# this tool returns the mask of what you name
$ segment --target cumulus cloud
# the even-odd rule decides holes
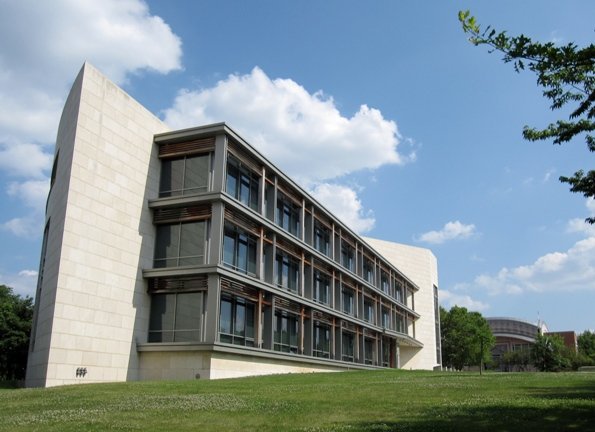
[[[13,182],[8,185],[7,192],[9,196],[21,199],[28,207],[36,211],[43,212],[45,206],[47,195],[49,188],[49,179],[43,179],[41,180],[30,180],[22,182]]]
[[[442,229],[438,231],[429,231],[419,236],[418,241],[433,244],[441,244],[447,241],[457,239],[465,239],[470,237],[476,233],[476,228],[474,224],[464,224],[457,220],[457,221],[446,223]]]
[[[314,197],[322,203],[324,203],[325,207],[356,232],[363,233],[371,230],[374,225],[375,221],[372,211],[365,212],[361,203],[357,196],[356,191],[348,187],[340,185],[324,183],[316,186],[311,192]]]
[[[490,295],[507,294],[518,294],[529,291],[536,292],[553,292],[557,293],[584,290],[595,291],[595,237],[590,237],[579,241],[565,252],[553,252],[540,257],[531,264],[516,267],[511,269],[503,268],[495,275],[481,275],[476,278],[473,285],[479,289],[487,291]]]
[[[581,233],[585,234],[588,236],[595,237],[595,224],[590,224],[586,223],[584,218],[574,218],[569,221],[567,226],[568,232]],[[590,217],[595,217],[595,199],[591,198],[586,200],[586,206],[588,210]]]
[[[455,305],[460,307],[464,307],[471,311],[475,311],[480,312],[488,309],[489,305],[481,301],[472,299],[469,295],[453,293],[453,292],[445,290],[439,290],[439,299],[442,306],[448,309]]]
[[[231,75],[211,88],[193,91],[186,90],[179,93],[172,107],[165,111],[165,121],[171,128],[181,128],[207,123],[225,121],[272,161],[291,176],[302,182],[328,180],[359,170],[368,168],[373,169],[385,164],[403,164],[411,157],[398,152],[400,136],[395,122],[384,118],[379,110],[364,105],[350,118],[340,113],[331,97],[327,97],[321,92],[310,93],[303,87],[291,79],[271,79],[258,66],[247,75]]]
[[[101,2],[74,0],[57,0],[50,2],[21,0],[3,2],[0,17],[0,129],[0,171],[11,176],[39,180],[47,178],[53,156],[52,148],[60,115],[69,86],[85,60],[90,61],[114,81],[121,84],[131,74],[146,70],[164,73],[181,68],[181,41],[161,18],[151,15],[145,2],[141,0],[106,0]],[[25,224],[37,220],[31,214],[13,219],[1,225],[16,233],[29,232]],[[32,184],[23,183],[22,188],[32,187]],[[25,194],[24,199],[32,199]]]
[[[13,288],[15,294],[18,294],[22,296],[27,296],[34,297],[36,289],[38,272],[34,270],[25,269],[20,271],[15,274],[4,274],[0,273],[0,283]]]

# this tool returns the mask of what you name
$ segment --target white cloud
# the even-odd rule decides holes
[[[22,182],[14,182],[9,184],[7,190],[8,196],[15,197],[21,200],[29,207],[41,213],[44,211],[49,187],[49,179],[44,179],[42,180],[30,180]]]
[[[38,271],[26,269],[14,274],[0,274],[0,284],[2,284],[13,288],[13,292],[22,296],[27,296],[34,297],[36,289]]]
[[[469,238],[477,232],[474,224],[463,224],[459,221],[452,221],[445,224],[443,228],[439,231],[430,231],[419,236],[418,241],[434,244],[441,244],[449,240]]]
[[[595,224],[589,224],[585,222],[585,218],[574,218],[569,221],[566,229],[570,232],[574,232],[586,234],[588,236],[595,237]],[[595,199],[589,197],[586,201],[586,206],[588,210],[590,217],[595,217]]]
[[[358,233],[363,233],[371,230],[375,224],[375,220],[372,213],[364,211],[355,191],[349,187],[333,184],[323,183],[316,186],[311,192],[314,197],[322,203],[324,203],[325,207],[352,229]]]
[[[18,142],[14,142],[5,146],[3,149],[0,145],[0,170],[4,171],[11,176],[40,178],[44,176],[44,171],[48,170],[51,166],[53,157],[51,153],[45,152],[42,146],[35,144]]]
[[[340,113],[332,98],[324,95],[321,91],[310,93],[303,87],[291,79],[271,79],[258,66],[247,75],[231,75],[211,88],[192,91],[184,90],[179,93],[171,108],[164,111],[166,124],[175,129],[189,127],[201,124],[225,121],[270,160],[312,192],[315,197],[354,230],[361,233],[371,230],[375,221],[373,215],[364,209],[355,189],[336,183],[338,177],[363,169],[374,169],[386,164],[401,164],[415,160],[415,152],[411,143],[406,143],[411,150],[406,156],[398,152],[401,139],[395,122],[384,118],[380,111],[364,105],[350,118]],[[333,179],[333,185],[326,182]]]
[[[395,122],[385,119],[379,110],[364,105],[350,118],[342,116],[331,97],[325,96],[322,92],[310,93],[299,84],[290,79],[271,79],[260,69],[256,67],[247,75],[232,75],[216,84],[213,88],[191,91],[186,90],[179,93],[172,107],[165,111],[165,121],[171,128],[180,128],[215,122],[225,121],[272,161],[291,176],[303,183],[311,181],[329,180],[362,169],[379,167],[385,164],[402,164],[415,156],[404,156],[397,151],[400,138]]]
[[[52,145],[55,138],[60,115],[68,89],[84,61],[88,60],[117,83],[123,83],[131,73],[149,70],[164,73],[181,68],[181,41],[160,17],[152,16],[143,0],[106,0],[99,2],[87,0],[56,0],[51,2],[30,0],[3,1],[0,17],[0,114],[0,169],[3,174],[40,181],[46,178],[53,158]],[[15,192],[14,196],[23,198],[28,207],[38,208],[42,186],[25,181],[20,187],[22,194]],[[18,235],[28,235],[31,229],[26,225],[38,219],[35,214],[14,218],[0,225]],[[2,189],[14,191],[17,186],[10,185]]]
[[[34,141],[49,142],[53,140],[64,98],[69,84],[84,61],[88,60],[117,83],[124,82],[128,74],[146,69],[164,73],[181,68],[181,41],[160,17],[150,15],[147,4],[140,0],[108,0],[100,2],[73,0],[57,0],[50,2],[40,2],[32,0],[21,0],[14,2],[3,2],[3,11],[0,18],[0,91],[3,101],[0,110],[0,129],[5,134],[12,134]]]
[[[509,294],[518,294],[529,291],[536,292],[550,292],[560,294],[565,292],[583,290],[595,290],[595,237],[589,237],[578,242],[565,252],[557,252],[549,253],[537,259],[532,264],[520,266],[511,269],[503,268],[495,275],[480,275],[475,280],[473,286],[479,289],[487,291],[490,295]]]
[[[454,293],[450,291],[444,290],[439,290],[439,299],[442,306],[448,309],[456,305],[460,307],[464,307],[471,311],[476,311],[480,312],[488,309],[489,305],[481,301],[472,299],[469,295],[463,295]]]

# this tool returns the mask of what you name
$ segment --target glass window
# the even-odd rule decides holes
[[[328,228],[323,225],[316,220],[314,231],[314,248],[325,255],[329,255],[329,248],[330,236]]]
[[[374,283],[374,267],[373,262],[366,258],[364,258],[363,267],[363,277],[366,281],[370,283]]]
[[[168,225],[158,225],[157,228],[154,265],[155,268],[171,267],[204,264],[204,257],[206,232],[206,221],[198,221],[196,222],[180,223]]]
[[[220,303],[220,318],[219,323],[220,341],[231,344],[247,346],[254,346],[254,330],[255,326],[254,321],[255,316],[254,314],[255,304],[239,297],[222,296]]]
[[[298,320],[295,315],[287,313],[284,311],[277,311],[275,314],[274,350],[282,352],[298,353]]]
[[[364,343],[364,358],[365,364],[375,364],[375,344],[373,339],[365,338]]]
[[[389,338],[384,338],[382,342],[382,366],[387,367],[391,366],[391,346],[392,344]]]
[[[353,271],[354,265],[354,251],[352,247],[345,243],[343,243],[341,250],[341,260],[342,258],[341,264],[347,269],[351,271]]]
[[[382,310],[382,324],[383,328],[388,329],[392,329],[392,327],[390,321],[390,315],[389,310],[383,307]]]
[[[277,201],[276,214],[276,221],[279,226],[290,233],[296,236],[300,236],[300,207],[288,199],[283,194],[279,193]]]
[[[354,305],[354,294],[353,290],[344,287],[342,291],[342,302],[343,312],[344,312],[350,315],[354,315],[355,310]]]
[[[189,293],[155,294],[151,297],[151,307],[149,325],[149,342],[197,342],[201,340],[200,324],[201,322],[203,295],[200,293]]]
[[[349,332],[342,332],[342,360],[352,362],[354,361],[354,334]]]
[[[208,190],[210,153],[205,155],[186,156],[174,159],[162,159],[161,164],[160,193],[160,197],[165,197],[195,194]]]
[[[319,322],[315,322],[314,327],[314,341],[313,354],[315,357],[330,358],[330,326]]]
[[[390,289],[389,278],[389,274],[384,271],[382,271],[381,274],[381,289],[384,293],[389,294]]]
[[[231,195],[245,205],[257,211],[258,211],[259,181],[260,177],[255,173],[242,164],[237,159],[230,155],[228,158],[227,170],[226,189],[227,193]]]
[[[284,288],[297,293],[298,291],[299,284],[300,266],[298,261],[294,258],[283,252],[278,252],[276,258],[276,280],[277,286]]]
[[[314,300],[324,304],[329,304],[329,292],[330,280],[329,276],[315,269],[314,276],[314,283],[313,298]]]
[[[225,229],[223,251],[223,264],[245,274],[256,275],[256,239],[242,230],[232,225],[226,225]]]
[[[364,320],[371,323],[375,323],[375,321],[374,316],[375,318],[374,309],[374,302],[370,299],[365,299],[364,302]]]

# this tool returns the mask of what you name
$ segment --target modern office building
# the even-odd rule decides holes
[[[212,379],[263,374],[377,368],[432,369],[440,364],[436,260],[430,251],[359,237],[224,123],[173,131],[90,65],[85,64],[72,86],[59,125],[46,217],[27,376],[27,386],[51,386],[73,383],[157,379]]]

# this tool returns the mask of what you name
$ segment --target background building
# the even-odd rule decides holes
[[[50,386],[70,383],[154,379],[209,379],[261,374],[385,367],[432,368],[440,364],[436,261],[430,251],[359,237],[262,156],[224,123],[171,132],[163,123],[87,63],[73,84],[60,121],[48,201],[27,377],[28,386]]]

